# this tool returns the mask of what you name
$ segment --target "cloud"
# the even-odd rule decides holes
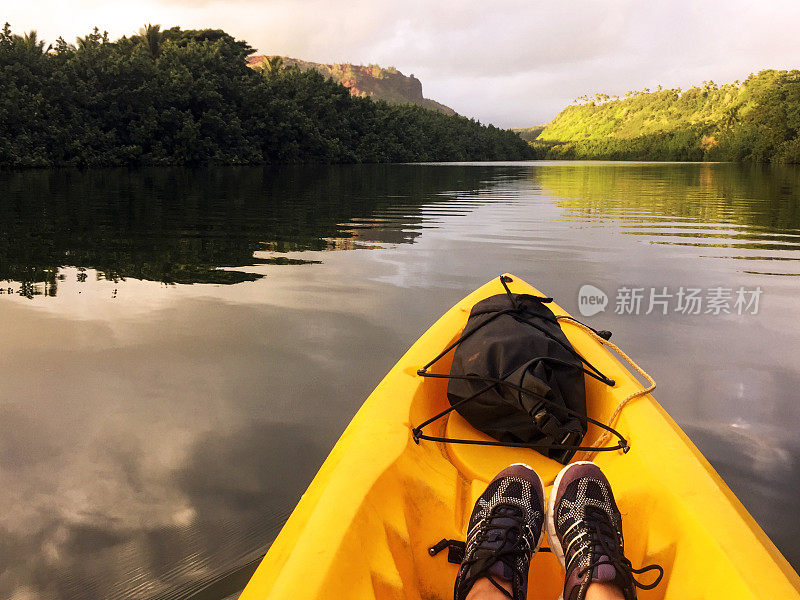
[[[357,406],[376,382],[370,373],[386,372],[392,356],[375,350],[366,329],[387,343],[397,335],[365,317],[336,312],[352,302],[346,294],[338,301],[327,293],[327,310],[320,310],[318,293],[308,299],[312,307],[249,305],[240,295],[229,303],[210,301],[189,285],[179,311],[172,306],[156,307],[145,317],[116,319],[116,334],[104,316],[83,321],[59,319],[48,313],[14,305],[7,307],[4,324],[17,323],[26,333],[3,366],[6,396],[0,414],[0,598],[95,598],[137,600],[178,588],[185,590],[204,578],[247,561],[269,544]],[[344,367],[357,361],[363,364],[363,377]],[[205,343],[197,345],[196,332],[202,327]],[[297,340],[298,348],[285,348],[286,338]],[[262,287],[257,302],[266,302]]]
[[[577,0],[571,3],[500,0],[491,3],[460,0],[390,0],[379,2],[363,0],[147,0],[140,2],[81,0],[68,4],[47,0],[36,5],[21,3],[7,9],[8,18],[17,29],[36,28],[49,41],[62,34],[68,39],[86,32],[95,24],[116,36],[135,31],[144,22],[191,27],[221,27],[263,51],[323,62],[379,63],[421,77],[426,95],[454,107],[464,114],[506,126],[545,122],[576,96],[597,91],[616,93],[658,84],[687,86],[705,80],[730,81],[762,68],[790,68],[800,66],[800,49],[795,28],[800,19],[800,5],[792,0],[758,3],[741,0],[697,2],[690,0],[639,2],[632,0]]]

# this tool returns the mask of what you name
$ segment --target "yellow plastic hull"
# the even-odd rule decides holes
[[[497,278],[466,297],[421,336],[364,403],[313,480],[244,591],[241,600],[327,598],[371,598],[450,599],[457,567],[447,562],[446,551],[432,558],[427,549],[441,538],[462,538],[475,499],[495,473],[512,462],[527,462],[539,472],[549,489],[561,465],[531,450],[477,446],[450,445],[412,440],[409,428],[446,407],[446,380],[419,377],[416,372],[461,333],[472,306],[483,298],[504,292]],[[632,451],[600,453],[595,459],[609,477],[623,514],[626,551],[634,566],[657,562],[666,569],[664,580],[655,590],[640,592],[640,598],[800,599],[799,577],[703,456],[651,395],[634,400],[622,413],[616,426],[629,441]],[[617,383],[612,389],[588,377],[586,383],[590,416],[604,421],[622,398],[641,387],[615,356],[576,326],[561,325],[576,350]],[[553,600],[560,592],[564,576],[554,556],[539,552],[532,561],[529,598]],[[426,429],[426,433],[456,437],[484,437],[454,413]],[[542,294],[512,275],[512,292]],[[434,372],[448,372],[449,357],[436,365]],[[568,313],[553,303],[552,310],[558,315]],[[591,427],[586,439],[592,440],[598,432]]]

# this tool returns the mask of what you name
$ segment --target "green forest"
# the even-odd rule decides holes
[[[800,163],[800,71],[764,70],[740,82],[718,85],[711,81],[686,89],[665,89],[630,91],[622,98],[599,93],[592,97],[584,96],[562,111],[539,132],[534,128],[518,131],[530,140],[539,158],[640,160],[717,161]]]
[[[412,105],[397,105],[351,96],[347,88],[313,70],[286,67],[278,61],[261,71],[248,68],[246,58],[254,49],[220,30],[160,29],[159,25],[147,25],[137,34],[114,41],[97,29],[72,44],[60,37],[52,46],[39,39],[35,31],[22,35],[14,34],[7,23],[0,35],[0,167],[231,164],[334,163],[487,160],[511,160],[532,158],[536,151],[514,133],[456,115],[447,115]]]

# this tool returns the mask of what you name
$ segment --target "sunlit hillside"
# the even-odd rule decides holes
[[[581,98],[558,114],[535,139],[534,143],[542,156],[550,158],[594,158],[672,160],[724,160],[792,163],[800,161],[800,71],[765,70],[740,82],[718,85],[711,80],[687,89],[664,89],[631,91],[621,98],[604,94]]]

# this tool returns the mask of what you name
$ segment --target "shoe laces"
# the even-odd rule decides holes
[[[587,505],[584,510],[584,521],[588,535],[573,556],[577,556],[586,551],[590,553],[590,562],[578,570],[577,575],[581,579],[587,572],[591,573],[599,565],[610,564],[622,576],[628,587],[634,586],[644,590],[654,589],[660,582],[664,574],[663,568],[657,564],[653,564],[637,569],[633,567],[631,563],[624,555],[623,541],[621,534],[612,523],[610,517],[606,511],[598,507]],[[645,584],[634,578],[634,574],[640,575],[654,570],[659,572],[653,583]]]
[[[510,593],[495,580],[488,570],[498,562],[502,562],[520,577],[524,576],[519,566],[519,557],[530,558],[532,547],[528,537],[532,535],[525,513],[517,504],[499,503],[483,518],[473,539],[464,561],[468,575],[463,584],[469,590],[478,579],[485,577],[507,597],[513,600],[514,596]],[[497,522],[499,519],[512,521],[508,523]]]

